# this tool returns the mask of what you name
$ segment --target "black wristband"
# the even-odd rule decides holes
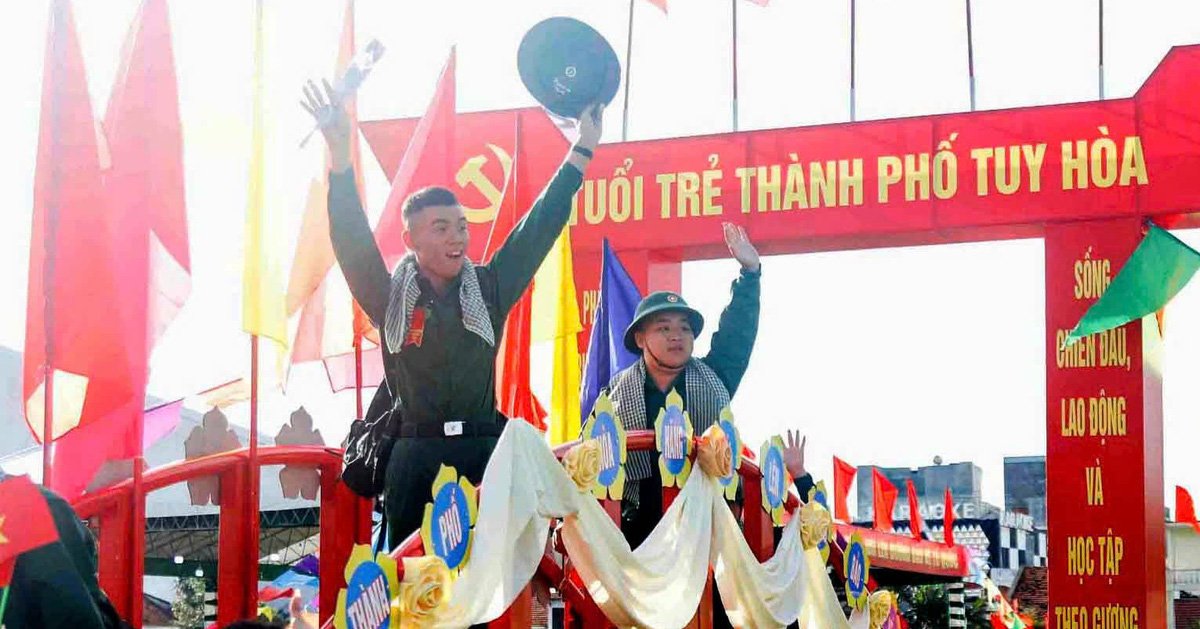
[[[594,157],[593,151],[576,144],[577,145],[573,145],[571,150],[580,154],[590,159]]]

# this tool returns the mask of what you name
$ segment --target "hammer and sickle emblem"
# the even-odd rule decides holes
[[[512,158],[501,148],[492,144],[486,144],[487,148],[492,152],[499,162],[503,171],[503,179],[499,188],[482,171],[488,160],[487,155],[481,154],[469,158],[457,172],[455,178],[458,185],[464,189],[473,186],[488,200],[489,206],[482,208],[463,207],[467,220],[472,223],[488,223],[494,220],[503,196],[503,187],[510,177],[512,166]]]

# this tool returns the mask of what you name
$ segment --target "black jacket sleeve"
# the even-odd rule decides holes
[[[556,240],[566,226],[570,216],[572,199],[582,183],[582,173],[572,164],[564,162],[534,205],[515,226],[487,265],[496,278],[498,315],[504,317],[525,291]]]
[[[731,397],[735,394],[746,371],[756,338],[759,318],[760,302],[760,283],[761,271],[750,271],[742,270],[739,276],[733,283],[731,289],[732,296],[730,302],[721,314],[717,330],[712,337],[710,352],[702,359],[717,375],[728,390]]]
[[[390,288],[390,277],[359,198],[353,168],[340,173],[331,173],[329,179],[328,208],[331,238],[336,258],[354,298],[374,324],[378,327],[383,325]]]

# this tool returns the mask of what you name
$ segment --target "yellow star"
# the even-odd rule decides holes
[[[2,529],[6,516],[0,514],[0,544],[5,544],[9,542],[8,538],[4,536]]]

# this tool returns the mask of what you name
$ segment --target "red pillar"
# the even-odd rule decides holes
[[[339,590],[346,586],[344,571],[355,543],[369,543],[370,519],[370,502],[355,495],[345,484],[339,482],[340,466],[334,465],[321,466],[320,529],[319,550],[320,554],[319,573],[320,586],[319,599],[319,620],[323,626],[334,614]],[[364,527],[368,535],[363,539]]]
[[[247,463],[241,463],[220,475],[220,510],[219,523],[217,597],[217,623],[222,626],[239,619],[250,618],[256,614],[257,557],[248,552],[249,545],[250,518],[258,519],[257,509],[250,513],[247,497],[248,467]],[[254,589],[255,593],[253,597],[246,595]]]
[[[774,552],[774,538],[773,523],[769,515],[762,507],[762,493],[764,489],[761,475],[751,474],[742,477],[743,487],[743,533],[748,545],[758,560],[762,562],[770,558]]]
[[[99,515],[99,530],[97,542],[97,551],[99,559],[99,585],[106,592],[119,615],[124,619],[131,619],[133,608],[129,585],[133,578],[131,558],[133,554],[131,531],[134,527],[133,520],[134,509],[131,499],[114,502],[112,507]]]
[[[1047,226],[1045,235],[1047,400],[1047,480],[1049,629],[1127,625],[1153,629],[1165,627],[1165,538],[1162,457],[1161,342],[1155,326],[1135,321],[1113,331],[1091,336],[1063,351],[1060,342],[1118,272],[1143,237],[1141,219],[1131,218]]]

